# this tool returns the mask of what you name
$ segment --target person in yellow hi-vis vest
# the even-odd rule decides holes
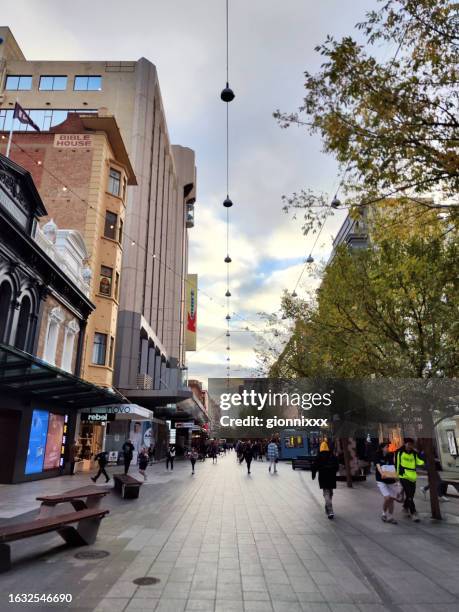
[[[403,446],[396,451],[395,456],[395,464],[397,473],[404,492],[405,498],[403,505],[404,512],[416,523],[420,520],[415,507],[414,498],[416,490],[417,468],[424,465],[424,461],[420,456],[418,452],[414,447],[414,439],[405,437]]]

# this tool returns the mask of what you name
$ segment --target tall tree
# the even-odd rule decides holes
[[[459,238],[448,219],[431,209],[416,225],[402,228],[407,202],[385,201],[370,216],[370,239],[372,248],[350,250],[344,245],[338,248],[332,260],[326,268],[314,302],[297,302],[286,296],[284,300],[285,311],[297,319],[292,337],[270,372],[286,370],[294,376],[296,364],[303,364],[302,376],[319,375],[338,378],[385,377],[425,380],[459,376],[459,280],[457,272],[459,253]],[[433,432],[434,403],[422,412],[423,431]],[[430,477],[433,516],[440,516],[433,471]],[[433,448],[429,445],[429,464],[433,466]]]
[[[276,112],[275,116],[283,128],[297,123],[307,126],[308,130],[320,134],[325,152],[333,154],[342,166],[347,206],[356,207],[394,195],[412,198],[420,207],[444,207],[457,217],[457,204],[453,201],[459,190],[459,4],[450,0],[380,0],[381,9],[369,13],[365,22],[356,26],[366,39],[366,44],[359,44],[351,35],[336,41],[331,35],[315,50],[325,59],[318,74],[305,73],[305,99],[297,113]],[[330,202],[306,189],[284,199],[286,207],[305,208],[305,231],[312,229],[330,213]],[[387,48],[389,57],[382,61],[381,42]]]

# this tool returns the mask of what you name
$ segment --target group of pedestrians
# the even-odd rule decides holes
[[[98,471],[95,476],[90,478],[93,482],[97,482],[98,478],[103,474],[108,484],[110,477],[105,469],[108,463],[108,453],[105,451],[100,451],[94,458],[98,464]],[[124,468],[124,474],[127,475],[133,458],[134,446],[129,438],[122,445]],[[142,453],[145,454],[147,460],[144,469],[145,470],[149,461],[147,449],[142,449],[139,459]],[[146,475],[144,471],[144,478],[146,480]],[[141,464],[144,464],[143,459]]]
[[[396,502],[402,503],[402,511],[404,515],[416,522],[420,521],[414,501],[416,489],[417,475],[417,470],[426,464],[423,455],[415,449],[413,438],[405,438],[402,446],[394,452],[391,451],[389,441],[381,443],[375,458],[375,478],[378,489],[383,497],[383,505],[381,517],[382,521],[391,524],[398,524],[394,516],[394,507]],[[319,486],[323,493],[325,501],[325,511],[329,519],[334,519],[333,496],[336,486],[339,467],[338,459],[329,446],[328,441],[322,441],[319,452],[312,466],[312,480],[318,475]]]

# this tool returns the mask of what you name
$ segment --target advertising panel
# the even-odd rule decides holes
[[[47,411],[39,410],[33,410],[26,464],[25,470],[25,474],[39,473],[43,470],[43,466],[45,454],[45,450],[47,438],[49,414]]]
[[[45,470],[58,468],[60,464],[61,452],[64,430],[65,416],[51,413],[49,415],[48,429],[44,461],[44,468]]]
[[[197,323],[197,295],[198,279],[197,274],[187,274],[186,291],[186,319],[185,342],[185,351],[196,351]]]
[[[152,427],[152,423],[149,421],[131,421],[130,430],[130,438],[133,445],[136,453],[139,453],[142,448],[148,448],[155,443],[154,437],[154,433]]]

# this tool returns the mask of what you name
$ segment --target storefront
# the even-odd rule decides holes
[[[122,403],[126,401],[120,394],[98,387],[22,351],[0,344],[0,483],[7,484],[52,477],[70,472],[71,457],[70,448],[75,434],[78,410],[103,404],[117,402]]]
[[[151,445],[156,446],[158,438],[157,428],[165,423],[154,418],[151,411],[135,404],[122,403],[113,405],[100,406],[81,411],[78,417],[76,444],[76,471],[91,471],[94,467],[94,456],[102,450],[107,451],[110,463],[120,463],[122,459],[122,445],[129,438],[135,447],[133,461],[135,463],[139,452],[143,448],[149,449]]]

